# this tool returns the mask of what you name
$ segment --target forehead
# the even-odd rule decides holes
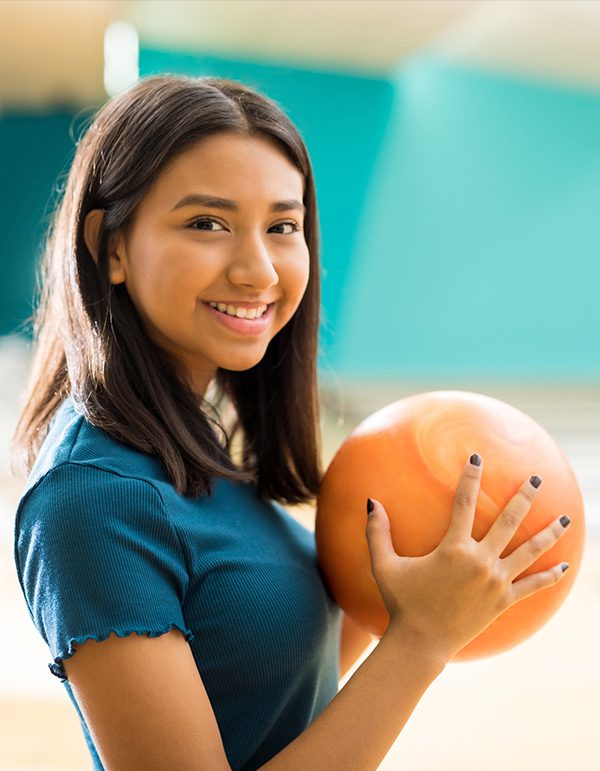
[[[171,208],[182,196],[192,193],[204,193],[250,203],[264,200],[269,203],[273,200],[303,197],[304,182],[303,175],[276,144],[266,138],[229,133],[221,133],[198,141],[171,160],[155,180],[147,196],[146,205]]]

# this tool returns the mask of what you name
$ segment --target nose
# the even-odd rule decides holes
[[[253,287],[261,291],[265,290],[279,283],[279,276],[275,268],[270,253],[259,234],[249,234],[246,238],[238,238],[234,247],[235,251],[230,262],[227,272],[227,277],[232,284]]]

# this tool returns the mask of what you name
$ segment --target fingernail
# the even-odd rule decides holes
[[[564,515],[559,518],[560,523],[563,527],[567,527],[571,520],[570,519],[567,515]]]
[[[367,498],[367,514],[370,515],[373,510],[374,506],[373,501],[369,498]]]
[[[541,483],[542,483],[542,479],[538,476],[534,475],[530,477],[530,483],[534,488],[538,489]]]
[[[481,457],[476,453],[475,453],[471,455],[470,459],[470,463],[475,466],[480,466],[481,464]]]
[[[569,564],[567,563],[561,563],[561,568],[563,573],[569,568]]]

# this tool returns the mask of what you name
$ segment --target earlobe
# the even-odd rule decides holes
[[[83,231],[83,235],[86,246],[96,265],[98,264],[98,257],[100,234],[100,230],[103,220],[104,214],[104,210],[100,209],[94,209],[89,211],[85,218]],[[117,284],[125,282],[126,278],[124,265],[119,255],[114,247],[114,239],[111,238],[108,245],[109,253],[109,277],[112,284]]]

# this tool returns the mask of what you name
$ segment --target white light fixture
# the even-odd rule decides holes
[[[120,20],[112,22],[106,29],[104,36],[104,86],[107,94],[111,97],[132,85],[139,79],[139,37],[136,29],[131,23]]]

